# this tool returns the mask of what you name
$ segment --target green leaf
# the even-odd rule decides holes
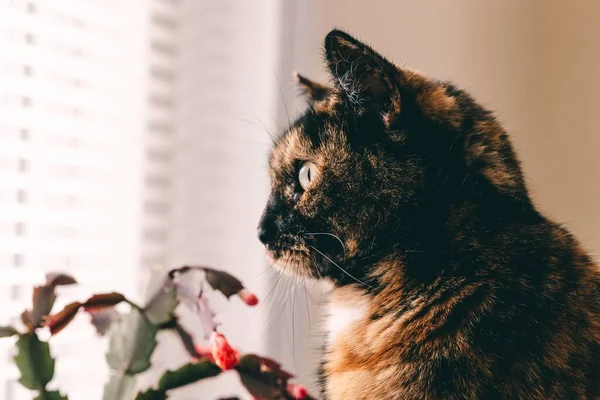
[[[156,335],[159,329],[158,325],[163,324],[173,319],[174,310],[177,305],[177,299],[175,287],[169,280],[165,280],[158,292],[153,296],[144,310],[144,314],[134,307],[129,314],[112,323],[109,332],[109,350],[106,356],[107,361],[113,372],[111,378],[105,387],[103,400],[115,400],[130,399],[133,394],[135,383],[134,375],[145,371],[151,367],[151,357],[157,344]]]
[[[145,392],[141,392],[136,396],[135,400],[166,400],[167,396],[165,392],[163,391],[158,391],[153,389],[149,389]]]
[[[106,358],[109,365],[113,370],[122,371],[132,375],[145,371],[151,366],[150,359],[157,344],[156,339],[158,328],[146,321],[138,311],[132,310],[130,314],[122,318],[119,322],[115,323],[111,329],[109,349]]]
[[[144,309],[149,320],[154,324],[158,325],[163,324],[169,321],[173,318],[174,311],[178,304],[177,291],[175,286],[170,279],[166,279],[160,287],[158,291],[154,294]]]
[[[196,363],[190,363],[185,365],[174,371],[168,371],[164,373],[159,382],[159,389],[165,392],[169,390],[175,389],[197,381],[203,379],[210,378],[218,375],[223,371],[213,363],[207,360],[202,360]]]
[[[194,340],[190,333],[186,331],[184,327],[177,321],[175,321],[173,329],[179,337],[184,347],[188,352],[192,358],[200,358],[200,356],[196,350],[195,343],[194,345]]]
[[[282,369],[279,363],[271,359],[253,354],[246,354],[241,358],[237,367],[235,368],[239,374],[241,382],[254,397],[267,399],[280,398],[283,394],[283,388],[285,388],[288,380],[293,375]]]
[[[19,381],[22,385],[28,389],[42,391],[52,378],[54,374],[54,360],[51,356],[48,343],[39,340],[35,333],[29,333],[20,336],[16,344],[18,352],[14,359],[15,363],[21,374]]]
[[[274,383],[270,382],[266,382],[261,379],[259,375],[251,375],[244,372],[240,370],[238,370],[241,382],[251,395],[256,398],[272,399],[277,398],[283,394],[283,390]]]
[[[105,386],[103,396],[103,400],[129,400],[133,397],[136,380],[134,376],[125,374],[124,372],[114,372]]]
[[[18,334],[18,332],[14,327],[10,326],[0,326],[0,338],[9,337],[11,337]]]
[[[68,398],[57,391],[51,391],[49,392],[43,391],[34,398],[34,400],[68,400]]]

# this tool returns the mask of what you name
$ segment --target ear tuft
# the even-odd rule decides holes
[[[300,91],[302,95],[304,95],[311,104],[324,99],[329,96],[331,92],[331,88],[327,86],[311,80],[307,78],[296,72],[293,73],[295,82]]]
[[[325,57],[334,83],[343,92],[359,113],[368,110],[383,114],[387,114],[386,125],[393,123],[400,110],[400,93],[397,85],[399,80],[399,70],[392,64],[366,44],[339,30],[333,30],[325,37]]]
[[[340,30],[335,29],[330,31],[325,38],[325,49],[326,55],[328,60],[339,56],[340,51],[347,51],[358,50],[364,45],[360,42],[348,34]]]

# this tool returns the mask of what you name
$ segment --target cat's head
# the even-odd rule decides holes
[[[504,132],[489,112],[477,105],[468,95],[449,84],[430,79],[417,72],[396,66],[365,44],[340,31],[334,30],[325,38],[325,60],[331,76],[331,86],[321,85],[298,75],[298,82],[308,99],[308,110],[278,138],[271,153],[269,162],[272,185],[272,191],[259,226],[259,237],[278,266],[290,272],[317,278],[327,278],[339,285],[374,280],[371,266],[394,254],[414,254],[429,250],[423,247],[439,244],[449,210],[458,198],[496,193],[498,201],[520,202],[527,199],[520,168]]]

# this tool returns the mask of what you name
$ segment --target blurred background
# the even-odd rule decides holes
[[[215,302],[224,333],[236,347],[277,358],[305,384],[312,388],[320,338],[318,306],[326,300],[321,288],[279,275],[267,262],[254,232],[269,190],[266,162],[271,136],[280,132],[303,108],[290,79],[294,70],[326,83],[327,77],[321,61],[322,38],[336,26],[370,43],[389,58],[439,78],[452,80],[494,111],[512,136],[537,205],[552,218],[566,224],[595,256],[600,248],[600,132],[598,128],[600,81],[600,3],[594,0],[566,1],[415,1],[271,0],[0,0],[0,325],[16,322],[21,311],[30,304],[32,285],[42,282],[48,270],[72,273],[81,284],[61,290],[57,308],[95,292],[119,290],[136,299],[144,299],[149,278],[161,274],[165,265],[206,264],[233,272],[264,300],[259,309],[248,309],[238,300]],[[52,384],[75,399],[98,399],[108,374],[104,359],[106,342],[98,337],[83,316],[50,342],[57,360],[57,374]],[[18,385],[11,340],[0,340],[0,400],[31,399]],[[245,393],[233,374],[175,393],[175,399],[211,399]],[[163,335],[152,366],[139,385],[149,384],[166,368],[173,368],[187,361],[186,353],[177,342]]]

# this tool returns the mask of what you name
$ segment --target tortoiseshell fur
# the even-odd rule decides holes
[[[272,193],[261,222],[262,239],[271,257],[284,269],[305,276],[332,282],[330,309],[343,309],[352,317],[329,337],[324,350],[321,375],[323,399],[600,399],[600,274],[597,266],[567,230],[538,213],[528,194],[519,164],[507,135],[493,116],[466,93],[451,84],[430,79],[417,72],[395,66],[371,48],[337,29],[325,38],[325,58],[333,79],[331,86],[318,85],[301,76],[298,80],[309,97],[309,108],[276,142],[270,158]],[[305,192],[298,183],[298,169],[303,161],[313,161],[321,173]]]

